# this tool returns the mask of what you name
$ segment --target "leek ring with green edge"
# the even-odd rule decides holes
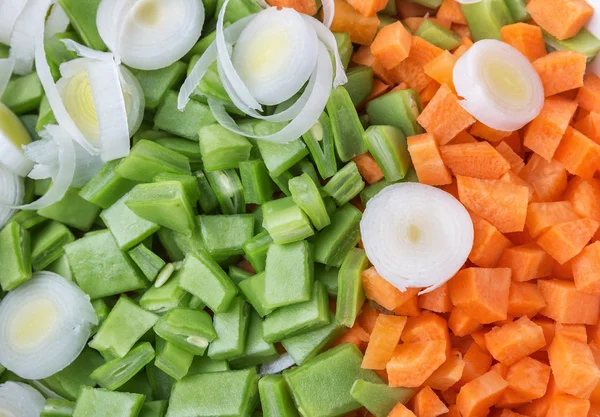
[[[45,271],[34,273],[31,279],[10,292],[0,303],[0,315],[3,319],[0,323],[0,364],[24,379],[41,379],[46,378],[60,371],[72,363],[82,351],[90,336],[92,327],[99,323],[88,295],[73,283],[54,273]]]
[[[429,292],[439,287],[455,275],[465,262],[473,246],[474,233],[472,221],[466,209],[450,194],[435,187],[417,183],[402,183],[387,186],[368,202],[360,224],[360,228],[365,251],[370,261],[382,277],[402,291],[408,288],[425,288],[422,293]]]
[[[33,165],[24,155],[21,147],[31,142],[31,137],[19,118],[7,107],[0,101],[0,164],[2,164],[19,176],[27,176]]]
[[[130,67],[145,70],[154,70],[166,67],[182,58],[194,45],[200,37],[205,19],[205,12],[203,2],[195,0],[102,0],[98,9],[96,22],[100,36],[111,51],[115,52],[121,61]]]
[[[23,203],[24,193],[24,182],[23,178],[16,175],[1,164],[0,165],[0,202],[6,203],[12,206],[17,206]],[[0,205],[0,230],[4,227],[15,213],[14,209]]]
[[[0,0],[2,11],[0,15],[0,43],[7,45],[9,45],[12,32],[15,24],[24,7],[28,0]]]
[[[10,417],[39,417],[45,405],[45,398],[34,388],[24,383],[8,381],[0,385],[0,415]]]
[[[471,115],[484,124],[496,130],[511,132],[520,129],[536,117],[540,112],[544,103],[544,90],[540,77],[530,62],[523,54],[513,47],[503,42],[491,39],[477,41],[463,56],[458,59],[453,71],[453,81],[458,95],[464,99],[460,103]]]

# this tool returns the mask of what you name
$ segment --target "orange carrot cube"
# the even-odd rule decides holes
[[[407,138],[408,149],[420,183],[431,185],[442,185],[452,183],[452,177],[450,172],[443,162],[437,142],[432,134],[428,133],[420,135],[412,136]]]
[[[373,54],[378,61],[387,69],[391,69],[399,65],[402,61],[408,57],[411,47],[411,40],[412,36],[400,21],[399,21],[384,27],[379,31],[370,47]]]
[[[562,264],[570,260],[579,254],[588,243],[594,235],[599,227],[599,223],[594,220],[588,219],[579,219],[555,225],[551,227],[540,236],[537,240],[537,244],[558,262]]]
[[[523,282],[538,278],[546,277],[550,275],[552,271],[552,259],[547,253],[534,243],[524,245],[505,249],[498,261],[497,266],[509,268],[512,270],[512,281]]]
[[[528,4],[526,9],[536,23],[551,34],[561,40],[567,39],[575,36],[590,18],[595,10],[584,0],[531,0]]]
[[[559,162],[566,168],[569,173],[588,179],[593,177],[595,173],[600,167],[600,145],[596,143],[586,136],[571,127],[568,127],[554,155],[555,160]]]
[[[573,282],[561,280],[538,280],[537,284],[541,294],[547,304],[539,313],[560,323],[571,324],[584,324],[595,325],[598,321],[598,316],[600,312],[600,297],[594,295],[578,292]]]
[[[487,415],[488,409],[495,404],[507,388],[508,384],[496,371],[490,371],[489,372],[464,385],[460,390],[457,397],[456,402],[462,417],[479,417]]]
[[[584,248],[580,254],[573,259],[572,263],[572,267],[575,285],[578,291],[596,295],[600,295],[600,241],[597,241]]]
[[[587,61],[587,57],[583,54],[579,52],[569,51],[555,51],[534,61],[533,65],[541,79],[544,88],[545,96],[547,97],[583,86],[583,80],[585,73]],[[556,6],[551,7],[556,8]]]
[[[507,366],[510,366],[523,358],[544,347],[546,345],[542,328],[538,326],[526,317],[522,317],[518,320],[500,327],[496,327],[485,335],[486,340],[486,344],[491,355],[497,360]]]
[[[506,25],[500,29],[502,40],[518,50],[532,62],[546,55],[546,48],[542,30],[537,26],[531,24],[521,23],[514,23],[516,24]]]

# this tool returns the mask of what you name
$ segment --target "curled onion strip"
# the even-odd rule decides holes
[[[36,38],[36,33],[40,30],[36,23],[37,19],[41,17],[45,19],[46,12],[50,4],[49,0],[28,0],[14,25],[10,41],[10,58],[15,59],[15,67],[14,72],[20,75],[24,75],[31,72],[33,68],[35,52]],[[43,21],[41,26],[43,28]]]
[[[9,45],[15,23],[22,12],[28,0],[0,0],[0,10],[3,10],[0,14],[0,43]]]
[[[1,164],[0,165],[0,202],[5,202],[13,207],[23,203],[24,193],[24,183],[23,178],[13,173]],[[1,230],[15,213],[15,210],[4,206],[0,206],[0,228]]]
[[[333,86],[335,87],[346,84],[348,80],[345,71],[333,33],[325,28],[321,22],[311,16],[303,15],[301,16],[312,26],[316,33],[318,38],[327,48],[331,54],[333,54],[335,62],[335,76]]]
[[[5,90],[9,82],[13,72],[15,64],[14,60],[9,58],[0,59],[0,98]]]
[[[51,11],[46,22],[45,38],[50,38],[56,34],[61,33],[66,31],[70,23],[70,21],[63,8],[56,2],[52,7]]]
[[[335,5],[334,0],[324,0],[322,1],[323,13],[323,24],[328,28],[330,28],[334,18],[335,12]]]
[[[45,405],[45,399],[38,391],[30,386],[23,383],[9,381],[0,385],[0,415],[23,417],[39,417]]]

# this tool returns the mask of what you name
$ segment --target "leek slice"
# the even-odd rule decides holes
[[[23,383],[10,381],[0,385],[0,416],[13,417],[39,417],[45,405],[45,399],[38,391],[30,386]]]

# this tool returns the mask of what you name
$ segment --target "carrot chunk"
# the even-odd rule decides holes
[[[498,179],[508,171],[510,170],[510,164],[494,147],[487,142],[478,142],[470,144],[446,145],[440,147],[440,154],[445,165],[451,170],[454,175],[459,175],[482,179]]]
[[[497,360],[505,365],[510,366],[523,358],[544,347],[546,345],[542,328],[538,326],[527,317],[522,317],[518,320],[500,327],[496,327],[485,335],[487,347],[492,356]]]
[[[517,409],[518,412],[528,416],[535,417],[545,417],[551,405],[552,399],[558,395],[565,395],[558,387],[556,383],[553,375],[551,375],[550,378],[545,395],[541,398],[534,400],[529,403],[519,407]]]
[[[456,402],[462,417],[479,417],[487,415],[489,408],[493,406],[498,400],[506,389],[508,384],[496,371],[491,371],[464,385],[459,391]]]
[[[459,307],[454,307],[451,312],[448,322],[449,327],[453,334],[460,337],[468,335],[476,331],[482,327],[482,324],[469,315],[467,313],[465,310]]]
[[[457,24],[466,25],[467,23],[466,19],[459,4],[454,0],[443,0],[443,1],[437,13],[437,18],[445,20],[450,21]]]
[[[580,254],[572,260],[572,267],[575,285],[578,291],[596,295],[600,295],[600,241],[597,241],[584,248]]]
[[[546,55],[546,48],[542,30],[537,26],[531,24],[521,23],[517,23],[509,25],[503,26],[500,31],[501,35],[503,41],[518,50],[527,58],[532,62]]]
[[[386,365],[392,357],[394,350],[398,344],[401,335],[407,321],[407,317],[395,316],[382,314],[378,316],[363,359],[362,367],[366,369],[375,369],[382,370],[386,368]]]
[[[508,409],[503,409],[499,416],[497,417],[529,417],[521,414],[517,413],[516,413]]]
[[[451,299],[454,305],[465,310],[466,313],[480,323],[484,324],[506,319],[507,315],[511,271],[507,268],[468,268],[460,271],[449,281],[449,286]]]
[[[320,6],[316,0],[268,0],[267,3],[271,6],[279,8],[292,8],[298,12],[312,16],[317,14],[318,10]]]
[[[525,357],[509,367],[506,379],[509,385],[509,388],[528,400],[537,399],[543,397],[546,392],[548,383],[550,378],[551,370],[550,366],[528,357]]]
[[[445,404],[443,403],[431,388],[427,386],[417,393],[414,399],[414,410],[417,417],[437,417],[449,411]]]
[[[414,36],[411,40],[410,57],[422,66],[428,63],[441,54],[445,51],[428,41],[423,38],[418,36]]]
[[[446,84],[454,93],[455,89],[453,79],[453,70],[458,58],[445,49],[442,53],[424,65],[424,73],[440,84]]]
[[[374,301],[388,310],[393,310],[405,302],[419,291],[418,289],[409,289],[404,293],[400,291],[394,286],[387,281],[378,274],[374,267],[371,267],[362,272],[362,280],[365,293],[367,298]]]
[[[463,374],[465,366],[465,362],[462,357],[459,351],[453,350],[444,363],[426,380],[424,384],[436,390],[444,391],[455,385],[461,378]]]
[[[561,40],[567,39],[576,35],[593,14],[594,10],[585,0],[531,0],[528,4],[526,9],[537,24],[554,36]]]
[[[519,317],[523,316],[532,317],[536,315],[546,304],[536,284],[524,282],[511,282],[509,294],[508,315],[510,317]]]
[[[562,138],[577,108],[577,102],[565,99],[561,97],[551,97],[546,100],[540,114],[525,128],[524,145],[546,160],[550,161],[559,145]]]
[[[335,10],[333,21],[330,30],[336,32],[349,32],[352,43],[357,43],[363,45],[367,45],[371,44],[377,32],[380,23],[377,16],[364,16],[344,0],[334,0]]]
[[[547,162],[541,156],[534,154],[520,173],[519,176],[530,184],[534,190],[534,200],[539,201],[555,201],[560,199],[567,186],[567,173],[564,167],[559,163],[555,161]]]
[[[519,172],[524,168],[525,164],[523,160],[513,149],[513,148],[504,141],[500,141],[496,147],[496,150],[503,156],[505,160],[509,162],[511,169],[515,174],[519,174]]]
[[[443,162],[437,142],[431,133],[421,134],[422,135],[411,136],[407,138],[408,149],[420,183],[431,185],[443,185],[452,183],[452,177],[450,172]]]
[[[551,227],[540,236],[537,240],[537,244],[558,262],[563,264],[579,254],[588,243],[594,235],[599,227],[599,223],[594,220],[588,219],[579,219],[555,225]]]
[[[367,333],[371,334],[373,331],[378,317],[381,313],[376,309],[372,307],[368,301],[366,301],[362,308],[361,312],[357,319],[359,324]]]
[[[533,238],[537,238],[544,232],[554,225],[579,219],[578,215],[573,209],[573,207],[569,201],[559,201],[557,202],[535,203],[529,204],[527,212],[526,227],[529,233]]]
[[[366,153],[357,156],[353,158],[361,175],[369,184],[373,184],[383,179],[384,175],[381,169],[370,153]]]
[[[391,411],[388,417],[416,417],[416,415],[402,403],[398,403]]]
[[[446,320],[440,316],[433,313],[429,313],[414,317],[409,317],[403,332],[402,331],[401,340],[405,343],[414,343],[432,341],[443,341],[446,345],[446,350],[450,352],[450,337]]]
[[[587,110],[589,112],[593,112],[600,113],[600,77],[599,77],[593,73],[590,73],[585,76],[583,85],[578,92],[577,99],[580,108]]]
[[[442,85],[433,98],[418,117],[417,120],[428,132],[434,135],[441,145],[445,144],[451,140],[459,133],[474,123],[475,119],[458,103],[458,97],[446,85]]]
[[[552,259],[547,253],[534,243],[524,245],[505,249],[498,261],[497,266],[509,268],[512,270],[512,277],[513,281],[522,282],[538,278],[546,277],[550,275],[552,271]]]
[[[470,133],[474,136],[484,139],[490,142],[498,142],[507,137],[510,136],[512,132],[506,131],[502,131],[494,129],[484,124],[477,120],[470,129]]]
[[[539,313],[560,323],[571,324],[586,324],[593,325],[598,322],[598,316],[600,312],[600,297],[593,295],[584,293],[577,291],[573,282],[561,280],[538,280],[537,284],[541,294],[544,298],[546,305]]]
[[[487,180],[461,176],[457,176],[457,182],[460,200],[467,208],[488,221],[503,233],[523,231],[525,224],[529,194],[528,188],[514,183],[500,180]]]
[[[386,93],[390,89],[389,85],[377,78],[374,78],[373,83],[373,87],[369,95],[358,107],[362,107],[372,100]],[[375,69],[373,66],[373,70],[375,74]]]
[[[534,67],[541,79],[544,89],[546,98],[547,97],[583,86],[583,79],[585,74],[587,58],[584,54],[572,51],[555,51],[533,62]],[[551,7],[556,10],[556,6]]]
[[[488,268],[496,266],[497,262],[504,250],[512,246],[512,242],[499,232],[497,228],[490,223],[479,216],[471,213],[471,217],[474,225],[474,240],[473,247],[469,256],[469,260],[478,266]]]
[[[446,360],[446,343],[443,341],[426,341],[428,342],[410,343],[406,343],[399,345],[396,349],[392,358],[388,363],[386,369],[388,374],[390,386],[397,387],[420,387]]]
[[[593,177],[595,172],[600,166],[600,145],[596,143],[586,136],[571,127],[568,127],[554,155],[555,160],[559,162],[566,168],[569,173],[588,179]]]
[[[340,336],[333,342],[332,347],[337,346],[344,343],[350,343],[354,344],[363,352],[366,344],[369,340],[370,336],[358,323],[355,323],[353,327]]]
[[[360,13],[364,16],[375,16],[377,13],[385,8],[387,4],[387,0],[347,0],[349,4],[353,7]]]
[[[489,353],[485,351],[476,343],[472,343],[463,358],[464,364],[464,369],[460,381],[467,383],[479,377],[488,372],[492,364],[493,358]]]
[[[432,80],[425,72],[423,66],[409,55],[409,57],[405,59],[396,67],[390,70],[394,81],[397,83],[404,82],[414,89],[418,92],[421,92]]]
[[[581,132],[595,142],[600,144],[600,114],[595,112],[591,112],[580,119],[575,122],[574,128]]]
[[[418,300],[419,306],[420,308],[439,313],[446,313],[452,311],[452,304],[449,293],[448,284],[446,283],[438,288],[428,293],[421,295]]]
[[[567,395],[561,395],[554,397],[551,403],[546,417],[586,417],[590,408],[590,403],[588,400],[582,399]]]
[[[395,67],[408,57],[411,47],[411,40],[412,36],[400,21],[399,21],[384,27],[379,31],[370,47],[373,54],[378,61],[387,69],[391,69]],[[359,0],[350,0],[354,2]]]
[[[544,337],[546,342],[546,348],[550,345],[554,337],[556,324],[554,321],[547,318],[538,316],[531,320],[540,327],[541,327],[544,333]],[[545,300],[544,303],[545,305]]]
[[[399,306],[393,310],[395,314],[400,315],[412,317],[419,316],[421,312],[418,303],[418,297],[416,293],[405,302],[404,302]]]
[[[571,202],[573,209],[579,216],[589,218],[600,222],[600,180],[596,179],[588,179],[588,180],[575,177],[569,183],[565,193],[565,198]]]

